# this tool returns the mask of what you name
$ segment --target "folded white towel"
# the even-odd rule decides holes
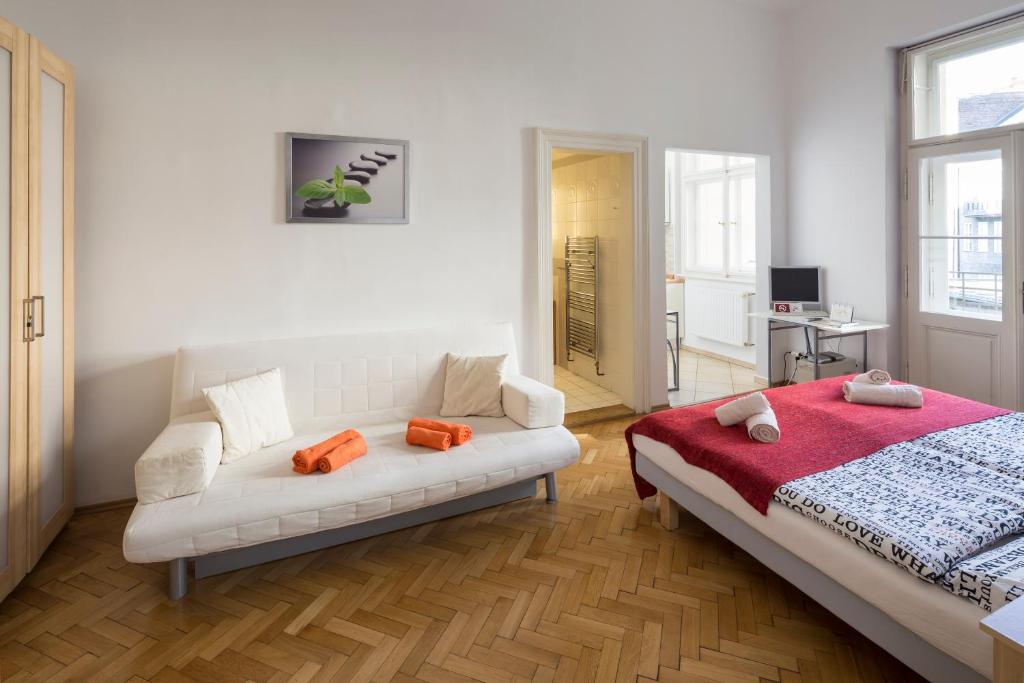
[[[774,411],[769,407],[766,411],[750,416],[745,422],[748,433],[751,439],[764,443],[776,443],[780,438],[780,432]]]
[[[882,385],[889,384],[892,380],[891,374],[884,370],[878,369],[873,369],[864,373],[856,375],[852,381],[859,383]]]
[[[914,408],[921,408],[924,402],[923,393],[918,387],[911,385],[877,385],[846,381],[843,387],[844,398],[852,403]]]
[[[715,409],[715,414],[721,426],[729,426],[742,423],[750,416],[770,410],[770,405],[766,397],[760,392],[755,392],[734,400]]]

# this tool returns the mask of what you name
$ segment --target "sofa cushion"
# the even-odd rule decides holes
[[[474,435],[470,442],[443,452],[407,445],[404,439],[406,423],[397,422],[359,427],[369,446],[367,455],[331,474],[300,475],[291,471],[290,455],[297,449],[327,438],[347,425],[325,424],[230,464],[221,464],[211,485],[204,492],[136,507],[124,534],[124,557],[133,562],[148,562],[200,555],[348,525],[458,498],[539,476],[574,463],[580,451],[575,437],[562,427],[527,430],[507,418],[470,417],[463,420],[472,427]]]
[[[223,446],[222,463],[230,463],[268,446],[291,438],[294,433],[289,419],[285,401],[280,370],[276,368],[245,378],[202,390],[211,410],[219,421],[223,432]]]
[[[211,412],[205,412],[179,418],[166,427],[135,464],[136,495],[139,503],[146,504],[203,491],[213,479],[222,456],[222,436],[221,427]]]
[[[460,356],[451,353],[447,355],[443,403],[439,415],[446,417],[463,417],[472,415],[494,417],[501,417],[505,415],[502,406],[501,386],[507,355],[491,356]]]

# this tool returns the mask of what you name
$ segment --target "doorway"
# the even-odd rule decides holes
[[[597,411],[594,417],[650,411],[649,370],[649,248],[646,225],[646,138],[537,129],[538,287],[540,379],[566,393],[566,413],[579,415]]]
[[[668,149],[665,159],[666,336],[668,403],[673,406],[702,402],[764,388],[768,383],[757,376],[755,332],[750,316],[755,303],[759,222],[768,225],[766,159],[751,155]]]
[[[554,342],[554,385],[565,394],[567,414],[620,407],[624,413],[632,412],[633,399],[632,292],[632,171],[631,154],[616,152],[587,152],[556,148],[552,154],[551,187],[552,225],[552,290]]]

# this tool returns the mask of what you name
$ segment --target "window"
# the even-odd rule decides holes
[[[682,153],[681,158],[680,228],[683,251],[682,262],[686,271],[709,274],[752,277],[755,269],[756,187],[754,157]]]
[[[1024,124],[1024,19],[1018,18],[910,50],[907,56],[909,86],[912,90],[912,107],[913,139],[921,139]]]
[[[995,319],[1001,319],[1003,296],[1003,274],[1001,225],[1003,160],[997,150],[930,157],[921,161],[918,171],[920,186],[929,189],[920,196],[919,229],[921,288],[920,310],[924,312],[965,315]]]

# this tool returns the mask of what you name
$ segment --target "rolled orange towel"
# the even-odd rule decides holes
[[[318,470],[318,460],[338,446],[361,436],[357,430],[348,429],[310,447],[296,451],[292,458],[294,471],[303,474],[308,474]]]
[[[418,427],[430,430],[437,431],[446,432],[451,435],[451,444],[457,446],[469,441],[472,435],[472,428],[468,425],[441,421],[424,418],[413,418],[408,422],[408,427]]]
[[[452,437],[450,433],[442,431],[438,431],[410,425],[407,430],[406,441],[411,445],[416,445],[423,446],[443,451],[447,451],[452,442]]]
[[[338,446],[326,454],[321,456],[318,461],[318,467],[321,472],[328,473],[332,472],[367,453],[367,446],[363,437],[357,433],[356,437]]]

